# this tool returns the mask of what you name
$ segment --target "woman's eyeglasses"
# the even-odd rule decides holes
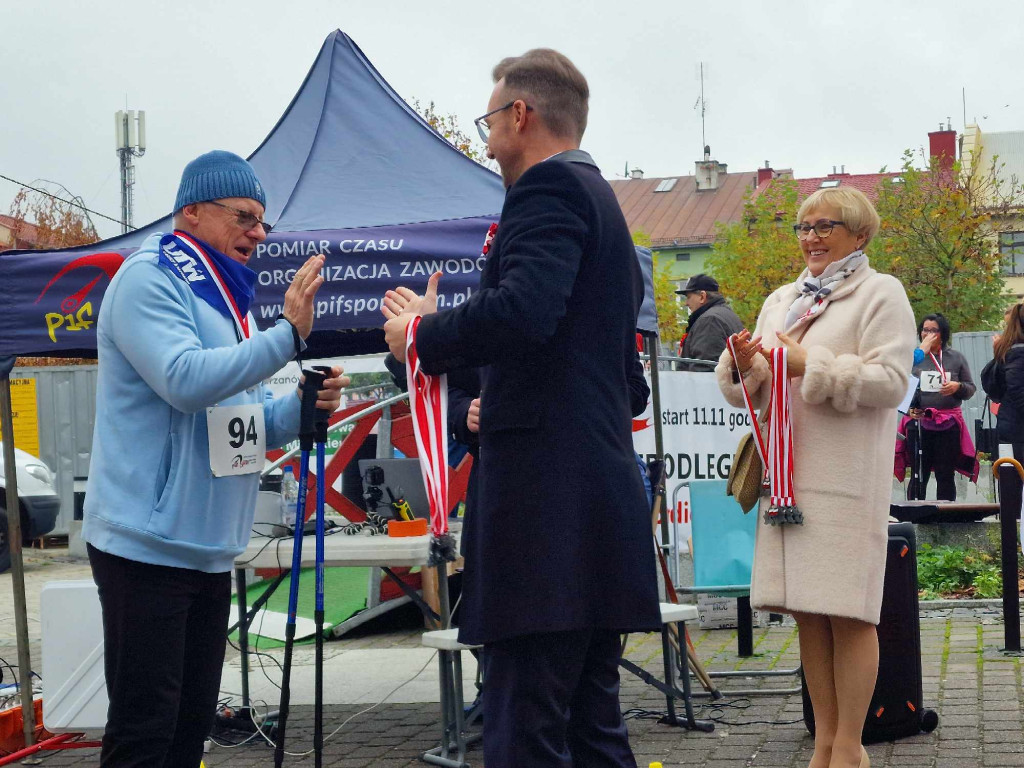
[[[807,238],[812,229],[819,238],[826,238],[831,235],[835,226],[842,225],[846,226],[843,221],[821,219],[813,224],[800,223],[793,225],[793,230],[797,237],[802,240]]]

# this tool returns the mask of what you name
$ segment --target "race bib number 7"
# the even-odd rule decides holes
[[[262,404],[213,407],[207,409],[210,464],[213,475],[217,477],[248,474],[260,471],[264,464],[266,449],[266,438],[263,408]]]

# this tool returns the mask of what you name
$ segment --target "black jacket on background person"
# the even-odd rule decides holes
[[[997,432],[1000,442],[1018,444],[1024,443],[1024,344],[1015,344],[1009,350],[1005,360],[1001,365],[1005,381],[1005,390],[1001,399],[997,416]]]
[[[563,153],[529,168],[507,192],[499,226],[482,273],[480,289],[463,305],[422,318],[415,343],[425,371],[436,373],[483,365],[477,508],[462,528],[466,561],[460,641],[490,643],[526,634],[578,630],[651,631],[660,625],[651,519],[632,445],[631,418],[646,384],[640,377],[634,330],[644,290],[633,244],[614,193],[584,152]]]
[[[713,361],[717,363],[726,346],[727,338],[743,329],[744,324],[723,298],[716,298],[698,309],[689,318],[687,333],[682,346],[680,357]],[[714,371],[714,365],[701,366],[697,364],[679,363],[679,370],[705,371],[710,372]]]

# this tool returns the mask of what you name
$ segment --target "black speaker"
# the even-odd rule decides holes
[[[913,525],[908,523],[890,525],[880,622],[877,628],[879,643],[879,667],[876,685],[862,735],[862,742],[867,744],[898,739],[934,730],[938,723],[938,713],[923,706],[920,630],[916,558],[916,539]],[[803,711],[806,726],[812,736],[815,731],[813,710],[806,684],[802,683]]]

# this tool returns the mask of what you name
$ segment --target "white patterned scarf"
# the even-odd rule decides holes
[[[799,295],[789,308],[784,325],[785,330],[789,331],[796,323],[809,323],[827,308],[830,294],[837,288],[840,283],[869,261],[867,257],[861,250],[856,250],[846,257],[828,265],[818,277],[802,276],[794,283]]]

